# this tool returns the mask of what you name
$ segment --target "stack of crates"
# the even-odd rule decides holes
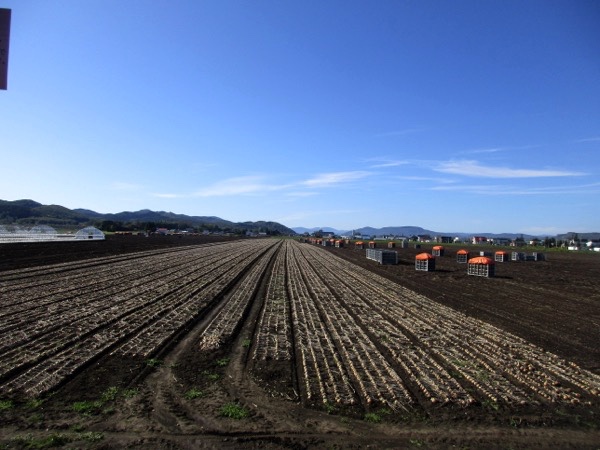
[[[396,251],[377,249],[367,249],[366,254],[367,259],[373,260],[378,262],[383,265],[393,265],[398,264],[398,255]]]
[[[420,253],[415,258],[415,270],[420,271],[435,271],[435,257],[430,254],[426,253]]]
[[[456,254],[456,259],[457,263],[467,263],[469,258],[469,253],[467,250],[461,249]]]
[[[435,256],[444,256],[444,247],[442,246],[434,246],[432,249],[432,255]]]
[[[507,262],[509,261],[509,257],[507,252],[505,251],[497,251],[495,254],[495,261],[498,262]]]
[[[525,253],[521,252],[514,252],[513,250],[512,255],[512,261],[520,261],[525,260]]]
[[[468,264],[468,275],[480,276],[485,277],[493,277],[495,274],[495,262],[490,258],[481,256],[469,259]]]

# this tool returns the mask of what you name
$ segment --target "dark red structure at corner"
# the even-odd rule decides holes
[[[8,70],[9,45],[10,37],[11,11],[12,10],[4,8],[0,8],[0,89],[7,90]]]

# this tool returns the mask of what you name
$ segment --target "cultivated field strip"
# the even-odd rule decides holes
[[[285,286],[286,275],[285,260],[288,244],[278,251],[275,259],[268,283],[267,290],[255,337],[255,344],[252,358],[259,361],[290,361],[292,357],[291,328],[289,299]]]
[[[516,336],[442,305],[374,274],[361,271],[354,266],[318,248],[303,245],[302,249],[328,286],[334,290],[365,327],[375,333],[381,333],[380,345],[386,347],[425,396],[438,401],[467,404],[477,401],[502,402],[513,405],[544,403],[558,403],[577,404],[584,397],[596,402],[600,391],[600,377],[539,348]]]
[[[110,270],[89,273],[89,267],[82,268],[95,280],[90,286],[103,285],[104,289],[95,289],[88,295],[89,284],[80,294],[82,301],[78,303],[68,296],[63,300],[69,303],[75,316],[64,322],[65,310],[60,308],[48,310],[46,321],[33,321],[33,328],[18,333],[0,330],[0,343],[16,333],[24,337],[19,344],[0,354],[0,380],[4,381],[1,389],[5,392],[24,392],[30,395],[36,395],[51,389],[95,358],[129,340],[136,344],[122,348],[122,353],[146,356],[165,343],[167,339],[198,314],[247,267],[276,241],[258,240],[195,247],[175,252],[158,253],[135,259],[135,263],[123,267],[116,263],[118,270],[129,274],[119,282],[127,288],[114,295]],[[32,286],[28,293],[33,300],[38,296],[41,284]],[[164,263],[184,262],[174,271],[167,271]],[[160,332],[142,333],[144,328],[165,330]],[[0,291],[2,302],[8,297],[3,286]],[[50,277],[56,277],[58,273],[51,271]],[[172,253],[176,255],[174,261],[169,258]],[[145,279],[143,283],[135,284],[141,278]],[[161,276],[166,271],[169,275]]]
[[[43,302],[51,303],[60,300],[60,296],[76,295],[83,288],[91,288],[103,274],[113,279],[115,284],[126,280],[131,273],[131,266],[137,259],[142,268],[148,258],[160,258],[166,270],[177,270],[177,265],[182,266],[195,258],[193,254],[188,255],[187,248],[182,247],[175,249],[157,250],[150,252],[140,252],[144,255],[136,253],[129,258],[115,256],[99,258],[82,262],[74,262],[32,269],[35,274],[35,279],[30,275],[23,277],[17,277],[17,273],[3,272],[0,277],[0,289],[6,296],[2,303],[7,309],[0,313],[0,317],[19,311],[18,304],[23,309],[28,308],[30,303],[39,305]],[[37,288],[38,294],[37,298],[31,298],[30,291]],[[211,244],[201,246],[208,249]],[[150,277],[157,274],[145,274]]]
[[[24,394],[32,397],[50,391],[99,358],[110,355],[114,358],[147,360],[168,347],[171,341],[218,304],[220,308],[197,341],[199,351],[225,350],[239,333],[253,305],[259,307],[248,366],[275,390],[299,387],[301,397],[307,404],[361,406],[367,410],[380,406],[407,410],[439,404],[463,407],[484,404],[508,407],[558,405],[597,404],[600,396],[600,377],[494,326],[461,313],[345,261],[319,247],[290,240],[261,239],[239,241],[153,251],[0,273],[0,396]]]
[[[396,409],[400,408],[405,409],[412,403],[412,399],[402,380],[378,349],[375,344],[360,325],[340,303],[330,288],[320,280],[318,275],[305,257],[299,244],[294,242],[291,249],[298,264],[312,298],[319,312],[321,320],[325,323],[333,341],[363,403],[367,405],[376,404],[384,404]]]
[[[127,254],[96,257],[90,259],[52,264],[43,266],[39,266],[5,271],[1,272],[0,288],[9,287],[17,287],[21,285],[28,285],[32,283],[43,283],[46,282],[38,277],[44,277],[56,272],[64,276],[71,271],[78,272],[85,268],[101,268],[107,264],[111,264],[121,261],[128,262],[156,255],[165,255],[169,253],[185,252],[187,250],[198,247],[196,244],[192,246],[184,246],[173,248],[166,248],[142,251]],[[219,245],[219,243],[208,243],[201,246],[205,248],[215,245]]]
[[[255,295],[262,277],[270,260],[274,256],[280,245],[269,248],[249,271],[249,272],[240,283],[239,287],[233,293],[219,312],[204,330],[202,334],[198,345],[201,350],[215,350],[232,339],[242,323],[244,317],[250,306],[252,300]]]
[[[288,288],[292,299],[292,313],[296,354],[301,368],[301,385],[304,390],[305,398],[309,401],[319,401],[323,403],[352,405],[358,401],[343,362],[339,356],[325,323],[320,318],[319,312],[302,276],[301,270],[294,252],[291,250],[287,252]]]
[[[250,257],[246,256],[223,260],[208,273],[190,283],[185,282],[186,288],[174,292],[171,298],[163,299],[160,310],[144,323],[138,332],[115,350],[113,354],[128,356],[147,356],[155,352],[156,348],[161,345],[163,341],[177,331],[179,327],[194,317],[200,311],[207,307],[207,303],[219,295],[228,285],[245,267],[251,261]],[[182,281],[186,280],[182,276]]]
[[[199,311],[204,311],[210,304],[212,300],[216,298],[222,293],[227,291],[237,279],[247,268],[255,265],[257,258],[261,257],[253,247],[244,252],[230,259],[225,256],[212,271],[207,274],[201,282],[195,282],[194,290],[183,296],[178,292],[178,298],[183,300],[178,302],[176,307],[162,315],[150,325],[143,327],[141,331],[120,346],[113,354],[149,357],[184,325],[197,316]]]
[[[195,260],[173,256],[166,258],[160,256],[156,262],[166,268],[157,274],[142,268],[139,272],[135,273],[118,265],[114,268],[114,272],[109,269],[95,273],[94,277],[86,276],[85,282],[73,283],[74,288],[62,289],[63,280],[58,280],[54,286],[47,286],[36,297],[32,297],[33,287],[21,290],[20,294],[34,299],[15,305],[7,305],[5,314],[0,317],[0,324],[6,332],[13,328],[28,335],[30,328],[34,334],[44,332],[48,326],[59,328],[62,322],[69,323],[74,319],[80,319],[97,314],[98,309],[112,308],[115,303],[121,304],[127,302],[128,297],[134,301],[139,296],[150,292],[154,293],[169,289],[169,281],[188,267]],[[207,265],[212,262],[210,254],[201,264]],[[48,315],[61,319],[48,322]],[[109,287],[103,278],[111,279]],[[219,257],[214,255],[214,260],[218,261]],[[10,341],[3,344],[9,345]],[[107,298],[112,300],[107,302]]]
[[[74,337],[79,337],[98,323],[102,324],[104,320],[103,316],[113,317],[117,306],[121,315],[140,307],[140,299],[158,298],[173,288],[173,280],[193,266],[200,275],[220,262],[222,258],[221,253],[211,249],[203,249],[202,258],[193,252],[176,255],[156,255],[142,264],[126,267],[117,264],[114,270],[117,275],[113,278],[111,269],[87,275],[88,283],[81,285],[76,284],[77,289],[66,294],[60,288],[54,289],[46,286],[42,293],[36,285],[20,291],[21,295],[25,295],[32,299],[26,302],[26,309],[23,304],[6,307],[4,316],[0,317],[0,324],[3,334],[15,328],[19,332],[8,334],[0,344],[0,351],[20,345],[42,336],[42,340],[51,342],[53,339],[44,339],[43,335],[56,331],[59,336],[65,336],[64,327],[77,327]],[[155,263],[166,269],[157,272],[151,269]],[[62,285],[62,280],[57,276],[48,276],[57,280],[57,284]],[[44,297],[46,292],[53,294],[48,298]],[[0,377],[2,373],[2,362],[0,362]],[[47,299],[38,301],[41,296]],[[6,293],[7,297],[12,293]]]
[[[134,295],[126,302],[119,303],[119,320],[114,324],[115,308],[105,308],[90,319],[81,323],[67,324],[54,332],[43,335],[38,339],[40,345],[26,345],[26,352],[19,353],[18,351],[8,352],[3,359],[2,365],[6,362],[18,368],[11,357],[15,354],[21,358],[21,365],[32,361],[26,360],[22,363],[22,358],[28,357],[38,360],[53,354],[64,348],[63,353],[73,352],[71,346],[76,343],[81,346],[83,339],[92,339],[103,342],[111,340],[101,337],[115,330],[127,330],[137,323],[151,321],[155,317],[159,317],[163,309],[172,307],[169,301],[171,297],[181,295],[192,284],[188,281],[174,287],[171,292],[161,292],[157,297],[154,291],[149,295],[133,290]],[[57,341],[61,345],[56,345]],[[106,324],[110,325],[105,328]]]

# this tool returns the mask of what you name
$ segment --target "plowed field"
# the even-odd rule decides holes
[[[422,249],[398,249],[400,264],[384,267],[366,258],[364,249],[323,247],[291,240],[266,239],[222,240],[207,237],[159,238],[123,236],[102,242],[14,244],[0,245],[0,444],[12,449],[48,445],[93,448],[453,448],[596,448],[600,438],[600,254],[549,253],[545,261],[497,262],[495,278],[467,276],[466,265],[457,263],[453,249],[436,260],[436,272],[415,271],[414,258]]]

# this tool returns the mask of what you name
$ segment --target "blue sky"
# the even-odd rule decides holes
[[[516,232],[537,234],[600,231],[600,1],[479,1],[224,1],[0,0],[0,7],[13,9],[7,91],[0,91],[0,199],[26,199],[107,213],[148,208],[192,215],[212,215],[235,221],[274,220],[288,226],[351,228],[415,225],[441,232]]]

